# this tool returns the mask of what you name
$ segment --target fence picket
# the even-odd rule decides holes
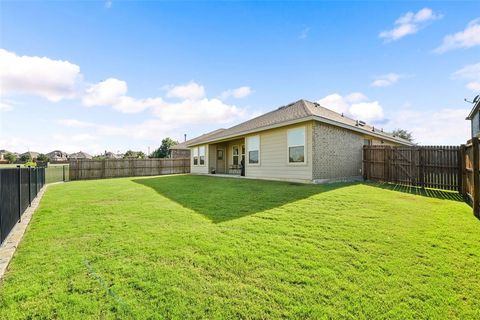
[[[70,180],[75,180],[96,179],[122,177],[135,176],[152,176],[156,175],[190,173],[190,158],[174,158],[172,159],[131,159],[93,160],[75,160],[70,162],[69,171]]]

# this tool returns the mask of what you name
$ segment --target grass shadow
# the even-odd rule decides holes
[[[419,187],[402,185],[387,183],[371,183],[371,185],[384,189],[416,195],[433,198],[463,202],[466,200],[456,191],[438,190],[440,189],[423,188]]]
[[[227,221],[240,218],[310,197],[315,194],[332,190],[349,185],[344,183],[323,185],[317,185],[246,179],[213,177],[207,176],[183,175],[179,176],[170,176],[134,179],[134,182],[151,188],[163,196],[185,207],[193,210],[205,216],[215,223]]]

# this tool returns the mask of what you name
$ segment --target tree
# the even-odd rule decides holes
[[[40,154],[38,155],[36,160],[40,162],[49,162],[49,158],[44,154]]]
[[[32,161],[32,159],[30,155],[31,154],[26,153],[28,154],[24,154],[20,156],[20,161],[24,162],[28,162]]]
[[[168,137],[164,139],[163,139],[160,147],[151,153],[149,157],[152,158],[166,158],[169,154],[169,149],[173,146],[179,143]]]
[[[9,163],[13,163],[15,162],[17,158],[15,154],[8,152],[10,153],[7,153],[4,157],[4,159],[8,161]]]
[[[397,128],[399,129],[395,129],[392,133],[394,136],[402,138],[411,142],[413,142],[414,139],[412,133],[406,130]]]
[[[141,151],[135,151],[129,150],[127,151],[126,151],[123,157],[125,159],[145,159],[146,157],[145,153]]]

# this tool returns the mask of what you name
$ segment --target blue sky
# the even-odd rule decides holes
[[[324,106],[390,130],[398,127],[411,130],[420,144],[461,144],[468,138],[469,123],[464,120],[471,106],[462,100],[480,94],[480,19],[480,4],[476,2],[197,2],[121,1],[23,2],[1,1],[0,6],[0,149],[22,152],[28,150],[44,152],[60,149],[70,152],[81,150],[95,154],[103,151],[154,150],[167,135],[182,141],[184,132],[189,138],[220,127],[227,127],[302,98],[319,102]]]

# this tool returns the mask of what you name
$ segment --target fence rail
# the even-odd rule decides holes
[[[4,169],[0,169],[0,244],[4,241],[17,222],[20,220],[24,212],[31,204],[45,183],[45,168],[8,168]]]
[[[140,176],[145,176],[190,173],[190,158],[179,158],[177,159],[146,159],[142,160],[138,159],[92,160],[75,160],[70,162],[69,169],[69,176],[70,180],[76,180],[97,179],[121,177]]]

